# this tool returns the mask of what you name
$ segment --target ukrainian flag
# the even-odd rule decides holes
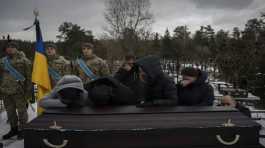
[[[32,82],[36,84],[37,86],[37,101],[38,101],[44,97],[42,96],[44,96],[51,91],[51,87],[50,78],[48,72],[48,67],[47,58],[46,58],[44,45],[41,32],[40,25],[38,20],[37,17],[35,21],[36,33],[36,46],[34,59],[32,75]],[[43,112],[43,109],[39,107],[38,107],[37,111],[39,115],[40,114]]]

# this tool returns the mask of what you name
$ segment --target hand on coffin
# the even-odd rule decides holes
[[[154,105],[153,102],[147,101],[141,101],[140,103],[135,106],[140,107],[144,107],[153,106]]]

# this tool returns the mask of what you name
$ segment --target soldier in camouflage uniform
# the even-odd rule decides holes
[[[55,44],[50,44],[46,45],[46,52],[48,60],[49,70],[49,74],[52,82],[52,86],[55,86],[58,80],[59,81],[64,75],[72,73],[71,72],[71,68],[70,61],[66,60],[64,57],[57,54],[57,48]]]
[[[20,131],[26,123],[28,121],[27,106],[28,101],[26,97],[26,93],[30,93],[31,87],[31,64],[30,60],[26,58],[25,54],[22,52],[17,50],[17,43],[11,42],[5,47],[6,56],[0,59],[0,73],[1,77],[0,86],[0,92],[3,97],[4,105],[6,109],[8,120],[10,124],[11,128],[7,134],[3,136],[3,139],[8,139],[18,134],[18,138],[23,138]],[[17,73],[14,75],[14,69]],[[10,71],[11,68],[13,71]]]
[[[104,60],[96,56],[93,52],[93,48],[94,48],[93,44],[89,43],[83,43],[81,49],[82,47],[82,54],[81,58],[77,59],[74,63],[75,74],[81,78],[84,83],[86,83],[97,77],[100,77],[109,75],[110,73],[108,66]],[[84,63],[85,67],[87,67],[91,72],[93,76],[94,77],[89,76],[84,68],[83,69],[81,64],[80,66],[80,61]]]

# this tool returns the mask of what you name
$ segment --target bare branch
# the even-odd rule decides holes
[[[114,38],[120,37],[126,29],[131,29],[135,32],[138,32],[144,30],[149,27],[153,22],[153,15],[149,12],[150,10],[150,1],[148,0],[108,0],[106,3],[106,9],[104,14],[106,22],[109,24],[109,30],[111,30],[111,32],[115,32]]]

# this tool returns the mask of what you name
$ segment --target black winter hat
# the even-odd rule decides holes
[[[88,42],[85,42],[81,44],[81,48],[87,48],[94,49],[94,45],[93,44]]]
[[[92,101],[94,105],[125,105],[134,104],[135,100],[133,92],[127,87],[122,84],[117,80],[111,77],[102,77],[97,79],[96,79],[86,84],[85,85],[85,89],[88,91],[89,97]]]
[[[108,105],[110,103],[112,96],[111,98],[112,94],[112,87],[107,85],[101,84],[102,85],[97,85],[94,87],[93,88],[90,93],[90,96],[92,100],[95,105]]]

